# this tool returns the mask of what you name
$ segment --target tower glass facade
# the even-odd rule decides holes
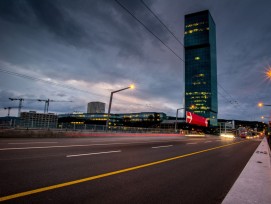
[[[185,106],[187,111],[191,111],[197,114],[209,119],[211,126],[217,125],[217,114],[218,110],[217,95],[217,73],[216,50],[216,27],[209,10],[199,12],[185,15],[185,34],[184,38],[185,56]]]

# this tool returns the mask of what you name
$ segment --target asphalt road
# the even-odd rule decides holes
[[[175,137],[105,137],[101,138],[97,138],[43,139],[0,139],[0,201],[4,199],[6,203],[89,203],[93,204],[112,203],[200,203],[221,203],[235,181],[243,169],[260,142],[253,140],[229,139],[222,139],[218,137],[197,138]]]

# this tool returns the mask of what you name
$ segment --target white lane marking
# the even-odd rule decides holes
[[[203,143],[209,143],[213,141],[211,141],[206,141]]]
[[[118,150],[114,151],[102,152],[90,153],[84,154],[70,155],[65,156],[67,157],[76,157],[83,156],[96,155],[103,154],[116,153],[121,152],[121,150]]]
[[[59,143],[57,142],[24,142],[22,143],[7,143],[10,144],[39,144],[44,143],[42,144],[51,143]]]
[[[165,146],[161,146],[151,147],[154,148],[164,148],[174,146],[172,145],[167,145]]]
[[[194,144],[198,144],[196,143],[185,143],[189,145],[192,144],[190,145]]]
[[[40,149],[57,148],[64,148],[75,147],[79,147],[96,146],[102,146],[113,145],[130,144],[142,144],[154,142],[160,143],[158,142],[164,142],[181,141],[186,141],[184,140],[161,140],[159,141],[153,141],[141,142],[137,142],[115,143],[99,144],[91,144],[79,145],[75,145],[59,146],[46,146],[30,147],[22,147],[6,148],[1,148],[0,151],[17,150],[34,149]]]

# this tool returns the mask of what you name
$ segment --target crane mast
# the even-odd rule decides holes
[[[18,117],[20,117],[22,105],[22,102],[25,100],[22,98],[8,98],[12,101],[14,101],[18,100],[19,101],[18,112]]]

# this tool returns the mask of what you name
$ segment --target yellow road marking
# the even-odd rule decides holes
[[[139,169],[159,164],[171,161],[190,156],[210,151],[218,149],[237,144],[242,143],[248,141],[240,141],[242,142],[238,142],[220,146],[215,147],[199,151],[186,154],[166,159],[153,162],[128,168],[123,169],[111,172],[98,175],[85,178],[68,182],[58,184],[40,188],[23,192],[6,196],[2,197],[0,197],[0,201],[4,201],[29,195],[38,193],[55,189],[73,185],[93,180],[110,176]]]

